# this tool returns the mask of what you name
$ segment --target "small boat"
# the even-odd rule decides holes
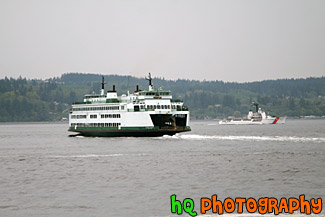
[[[219,121],[219,124],[224,125],[250,125],[269,124],[284,124],[286,120],[286,117],[271,116],[266,114],[265,111],[258,107],[258,104],[254,102],[253,104],[256,108],[256,112],[252,112],[254,111],[250,110],[246,118],[241,118],[243,119],[237,118],[239,119],[233,118],[226,119]]]

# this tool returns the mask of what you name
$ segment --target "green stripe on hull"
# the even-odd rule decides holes
[[[184,128],[168,129],[120,129],[122,130],[114,129],[101,129],[101,127],[97,127],[96,129],[89,129],[89,127],[80,127],[76,129],[70,127],[69,131],[73,132],[77,132],[82,135],[86,136],[105,137],[156,137],[166,135],[175,135],[176,133],[187,132],[185,131],[190,131],[192,130],[188,127]]]
[[[76,127],[78,128],[73,127],[69,127],[69,131],[73,131],[86,130],[118,130],[118,127]],[[121,127],[121,130],[157,130],[160,128],[157,126],[151,127],[151,126],[149,127]]]

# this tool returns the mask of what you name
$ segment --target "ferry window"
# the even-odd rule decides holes
[[[170,105],[168,105],[167,108],[170,109]]]
[[[157,109],[160,109],[160,105],[157,105]]]
[[[141,105],[141,109],[144,109],[144,107],[145,106]]]
[[[102,113],[101,118],[105,118],[105,117]]]
[[[152,106],[155,108],[153,109],[156,109],[156,105]]]

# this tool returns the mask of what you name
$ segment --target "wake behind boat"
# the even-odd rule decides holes
[[[250,110],[246,118],[240,119],[241,118],[235,119],[226,119],[219,121],[219,124],[224,125],[250,125],[269,124],[284,124],[286,120],[286,117],[282,117],[272,116],[266,114],[265,111],[260,108],[259,108],[257,103],[253,103],[253,104],[256,108],[256,112],[252,112],[254,111]]]

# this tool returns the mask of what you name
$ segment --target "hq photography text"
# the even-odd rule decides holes
[[[304,213],[308,215],[312,213],[317,214],[322,211],[322,198],[312,198],[309,200],[305,200],[305,195],[301,194],[298,199],[293,197],[288,198],[284,198],[279,199],[271,197],[262,197],[258,199],[237,197],[238,198],[233,199],[229,197],[223,200],[218,200],[217,195],[212,195],[211,198],[203,197],[200,200],[200,205],[199,212],[202,214],[206,214],[207,212],[211,212],[220,215],[226,213],[234,213],[234,212],[239,214],[244,212],[251,213],[257,213],[261,214],[272,213],[275,215],[282,214],[280,213],[292,214],[296,212]],[[198,213],[195,209],[195,205],[194,200],[190,198],[186,198],[182,201],[177,199],[175,194],[170,196],[171,208],[171,213],[180,215],[184,212],[192,216],[198,215]]]

